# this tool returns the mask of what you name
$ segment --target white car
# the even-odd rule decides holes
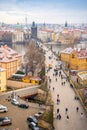
[[[34,122],[30,122],[28,126],[30,126],[28,127],[32,129],[30,130],[40,130],[40,129]]]
[[[8,111],[7,107],[0,104],[0,112],[7,112]]]
[[[18,106],[19,104],[19,103],[16,99],[12,99],[11,102],[12,104]]]
[[[12,123],[12,119],[8,117],[0,117],[0,126],[11,125]]]
[[[37,118],[41,116],[44,112],[45,111],[40,111],[36,114],[33,115]]]

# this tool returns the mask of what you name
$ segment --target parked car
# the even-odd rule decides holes
[[[0,117],[0,126],[12,124],[12,119],[8,117]]]
[[[29,105],[27,104],[19,104],[18,107],[27,109],[28,107],[29,109]]]
[[[7,112],[8,111],[7,107],[0,104],[0,112]]]
[[[43,114],[45,112],[43,111],[39,111],[38,114]]]
[[[40,111],[36,114],[34,114],[34,117],[38,118],[39,117],[44,113],[44,111]]]
[[[33,130],[41,130],[39,128],[34,122],[30,122],[28,126],[30,127],[28,128],[31,128]]]
[[[35,122],[33,123],[38,124],[38,120],[33,116],[29,116],[27,119],[28,122]]]
[[[19,103],[16,99],[12,99],[11,102],[13,105],[17,105],[18,107]]]

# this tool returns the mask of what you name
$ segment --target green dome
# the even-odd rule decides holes
[[[18,22],[16,25],[16,29],[21,29],[21,26]]]

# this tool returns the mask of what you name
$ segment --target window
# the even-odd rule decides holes
[[[72,58],[75,58],[75,56],[76,55],[72,54]]]

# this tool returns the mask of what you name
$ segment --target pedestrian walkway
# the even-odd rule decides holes
[[[50,51],[46,53],[46,59],[45,57],[46,61],[45,59],[46,67],[48,64],[52,64],[52,69],[50,69],[49,73],[48,71],[46,75],[51,78],[51,82],[50,84],[48,80],[48,86],[50,86],[50,89],[54,103],[54,114],[55,112],[54,119],[54,124],[55,130],[87,130],[87,117],[84,110],[83,109],[79,101],[74,99],[75,95],[73,88],[71,88],[69,82],[67,81],[66,83],[66,80],[61,78],[61,76],[59,77],[60,76],[55,76],[53,75],[55,67],[58,63],[58,61],[56,61],[56,58],[53,54],[52,59],[47,58],[53,53]],[[58,120],[57,117],[57,110],[59,107],[59,112],[61,116],[61,120]],[[63,76],[64,75],[65,77],[65,75],[62,70],[61,72]],[[60,101],[58,104],[57,101],[57,97]],[[65,110],[67,107],[68,109],[67,114]],[[77,107],[79,107],[79,111],[77,113]],[[55,81],[55,77],[57,77],[57,81]],[[64,84],[61,83],[63,82]],[[80,114],[83,113],[82,115]]]

